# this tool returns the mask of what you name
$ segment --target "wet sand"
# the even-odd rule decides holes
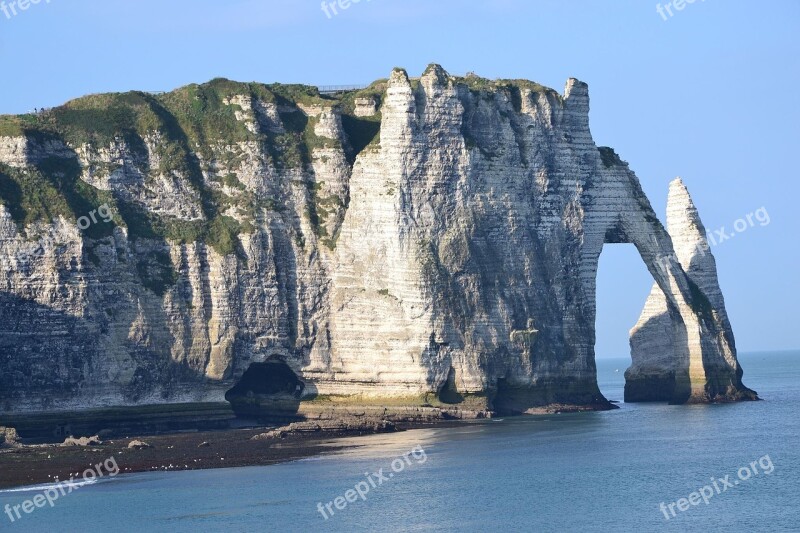
[[[291,433],[282,438],[251,440],[255,436],[276,429],[274,427],[174,433],[106,440],[102,444],[84,447],[43,444],[0,449],[0,489],[33,485],[69,480],[72,475],[79,482],[85,470],[114,457],[121,473],[204,469],[267,465],[286,462],[340,450],[353,445],[351,440],[347,446],[337,444],[337,438],[376,434],[364,429],[353,430],[325,431],[310,433]],[[405,424],[397,426],[397,431],[434,426],[431,424]],[[151,448],[132,449],[127,446],[133,440],[145,441]],[[435,423],[436,428],[459,422]],[[108,473],[104,466],[101,471]]]
[[[121,473],[185,470],[266,465],[295,460],[341,449],[334,441],[339,437],[350,437],[369,433],[362,431],[323,432],[310,435],[289,434],[284,438],[256,440],[250,439],[273,428],[191,432],[108,440],[99,445],[85,446],[37,445],[0,449],[0,489],[69,480],[72,475],[77,481],[86,469],[108,460],[113,456]],[[153,447],[143,449],[129,449],[128,444],[133,440],[142,440]]]

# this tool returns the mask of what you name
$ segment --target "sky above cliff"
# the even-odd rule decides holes
[[[42,0],[25,8],[8,0],[0,5],[0,113],[23,113],[38,107],[49,107],[88,93],[132,90],[165,90],[222,76],[240,81],[293,82],[321,85],[365,84],[388,75],[394,65],[404,67],[416,77],[433,61],[456,75],[472,71],[485,77],[528,78],[562,91],[567,77],[576,77],[590,84],[591,125],[596,144],[612,146],[638,175],[657,212],[663,221],[669,180],[682,176],[715,243],[712,249],[717,258],[722,288],[740,351],[800,348],[800,329],[794,304],[800,299],[798,234],[800,230],[798,171],[795,156],[800,135],[800,110],[794,92],[800,84],[800,1],[782,0],[761,3],[726,0],[667,1],[617,0],[586,2],[555,0],[373,0],[324,2],[300,0],[217,1],[199,0],[108,2],[81,0]],[[598,282],[598,357],[628,355],[627,333],[636,321],[653,281],[632,245],[610,245],[602,254]]]

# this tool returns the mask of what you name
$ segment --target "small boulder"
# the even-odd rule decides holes
[[[17,433],[16,429],[8,427],[0,426],[0,447],[14,447],[19,445],[19,437]]]
[[[322,430],[321,426],[314,422],[296,422],[292,423],[285,428],[288,432],[293,433],[297,432],[302,433],[307,433],[318,432]]]
[[[393,432],[397,431],[396,425],[392,422],[387,420],[382,420],[382,421],[375,423],[373,427],[373,431],[380,433],[389,432]]]
[[[102,445],[103,444],[99,437],[95,435],[91,437],[84,437],[76,438],[72,436],[66,438],[62,445],[63,446],[78,446],[82,447]]]
[[[128,445],[129,450],[130,449],[138,449],[136,450],[151,448],[153,447],[149,444],[143,441],[139,440],[132,440]]]
[[[288,432],[283,430],[278,429],[264,433],[259,434],[252,437],[251,440],[261,440],[282,439],[288,437]]]

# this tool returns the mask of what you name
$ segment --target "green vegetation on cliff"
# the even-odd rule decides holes
[[[72,222],[106,204],[114,216],[112,223],[92,224],[83,233],[93,239],[108,237],[116,226],[126,227],[131,240],[144,239],[189,243],[201,240],[225,256],[239,251],[239,234],[253,232],[260,211],[284,212],[283,200],[249,190],[240,180],[235,170],[255,153],[264,155],[267,164],[279,172],[310,171],[314,149],[342,148],[351,165],[359,152],[379,141],[380,113],[367,117],[355,117],[356,99],[371,98],[379,106],[386,90],[387,80],[379,80],[365,89],[322,96],[316,87],[300,85],[241,83],[219,78],[203,84],[191,84],[163,94],[139,92],[88,95],[42,113],[0,117],[0,137],[28,137],[28,167],[19,169],[0,163],[0,203],[6,205],[21,230],[38,221],[50,222],[60,216]],[[200,219],[188,220],[157,213],[126,193],[98,190],[81,179],[82,172],[106,176],[123,167],[123,163],[98,163],[98,153],[111,154],[113,161],[121,149],[127,172],[137,172],[146,180],[181,180],[200,200]],[[336,196],[320,197],[319,185],[309,179],[308,204],[305,209],[317,237],[328,247],[334,249],[337,236],[327,234],[328,219],[345,205],[346,199]],[[146,252],[135,265],[144,285],[161,295],[177,280],[165,252]],[[330,139],[315,134],[319,119],[311,109],[339,108],[345,139]],[[82,169],[76,151],[82,150],[93,160],[91,169]],[[93,242],[87,242],[88,259],[96,261]]]
[[[16,222],[23,226],[39,220],[49,221],[58,215],[74,221],[104,202],[120,215],[114,221],[128,227],[131,238],[161,238],[184,242],[203,240],[224,255],[236,251],[237,234],[253,230],[252,220],[242,223],[222,214],[230,205],[239,205],[251,214],[257,201],[246,195],[236,175],[215,176],[214,168],[220,161],[229,165],[236,156],[235,144],[251,142],[264,146],[276,168],[300,168],[310,163],[310,149],[331,142],[314,136],[313,125],[296,105],[331,105],[335,103],[321,97],[316,88],[297,85],[238,83],[221,78],[201,85],[194,84],[160,95],[138,92],[92,95],[80,98],[37,115],[0,116],[0,136],[23,136],[42,147],[50,140],[74,149],[86,146],[101,150],[123,141],[134,159],[141,161],[145,175],[163,174],[185,179],[201,198],[203,221],[186,221],[150,213],[140,206],[96,189],[79,179],[81,171],[76,155],[66,153],[34,165],[34,169],[16,169],[0,165],[0,202],[8,206]],[[244,109],[230,100],[238,95],[283,107],[280,116],[285,133],[258,133],[250,131],[236,115]],[[235,182],[238,195],[234,199],[212,185],[215,181],[230,188]],[[93,225],[87,232],[100,237]],[[147,168],[148,163],[157,162],[157,168]],[[148,144],[154,152],[148,154]]]
[[[368,147],[380,145],[380,127],[382,116],[380,111],[370,116],[355,116],[356,100],[364,99],[373,101],[376,105],[376,109],[379,109],[384,100],[388,84],[388,79],[382,79],[374,82],[365,89],[349,92],[342,95],[340,103],[342,114],[342,125],[350,144],[350,150],[347,155],[351,165],[358,154]]]
[[[380,143],[381,107],[389,82],[381,78],[364,89],[323,96],[316,87],[301,85],[242,83],[219,78],[203,84],[191,84],[163,94],[139,92],[89,95],[36,115],[0,116],[0,136],[25,136],[42,150],[63,144],[72,149],[104,150],[125,147],[127,164],[135,165],[147,181],[162,177],[184,181],[200,200],[201,219],[185,220],[152,212],[128,196],[96,189],[80,179],[81,170],[77,156],[63,149],[26,170],[0,165],[0,201],[8,206],[19,226],[60,216],[74,220],[107,203],[115,214],[113,224],[93,225],[86,232],[89,237],[107,237],[114,225],[127,226],[131,239],[144,238],[185,242],[204,241],[222,254],[236,253],[239,235],[253,230],[259,210],[283,211],[282,199],[256,195],[241,183],[236,173],[231,171],[252,155],[241,147],[252,146],[278,171],[309,171],[315,148],[342,148],[351,165],[359,153]],[[558,95],[554,91],[527,80],[491,80],[471,75],[451,79],[477,93],[506,92],[517,109],[521,108],[524,91]],[[327,234],[325,227],[328,217],[345,207],[346,198],[320,196],[314,181],[308,181],[309,198],[306,212],[318,237],[332,249],[337,236]],[[315,134],[318,118],[304,109],[338,107],[345,139],[329,139]],[[377,112],[368,116],[356,116],[359,99],[374,102]],[[108,174],[116,168],[101,168],[104,164],[96,163],[95,173]],[[266,105],[270,110],[270,117],[260,116]],[[605,163],[610,158],[601,152]]]
[[[499,91],[505,92],[510,98],[516,112],[520,112],[522,108],[522,98],[525,92],[529,92],[532,94],[541,94],[551,98],[555,101],[561,101],[562,97],[557,91],[532,81],[521,79],[499,79],[493,80],[480,77],[471,73],[463,77],[455,77],[453,82],[457,85],[464,85],[473,93],[480,96],[488,96]]]
[[[113,204],[110,193],[96,189],[78,178],[80,171],[77,160],[66,160],[50,158],[37,163],[33,168],[25,169],[13,168],[0,163],[0,203],[7,207],[13,219],[21,229],[37,221],[49,221],[60,216],[75,222],[79,217],[98,209],[102,204]],[[112,233],[114,225],[120,221],[116,215],[113,222],[92,224],[85,229],[83,233],[92,238],[104,238]]]

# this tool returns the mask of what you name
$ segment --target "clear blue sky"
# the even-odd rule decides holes
[[[749,1],[697,0],[666,20],[657,14],[655,0],[576,1],[558,0],[362,0],[328,19],[317,0],[139,0],[135,1],[42,0],[8,19],[0,10],[0,113],[16,113],[58,104],[86,93],[131,90],[164,90],[221,76],[242,81],[356,84],[387,76],[393,66],[402,66],[416,76],[432,61],[457,74],[473,71],[487,77],[528,78],[560,90],[571,75],[590,84],[592,129],[597,144],[613,146],[637,173],[662,220],[669,180],[683,176],[708,228],[731,227],[737,219],[765,206],[772,223],[754,227],[713,248],[739,347],[741,351],[800,348],[798,261],[800,194],[797,158],[800,124],[797,90],[800,85],[800,3],[796,0]],[[652,281],[631,245],[613,245],[602,254],[599,283],[598,356],[627,355],[627,330],[635,323]]]

